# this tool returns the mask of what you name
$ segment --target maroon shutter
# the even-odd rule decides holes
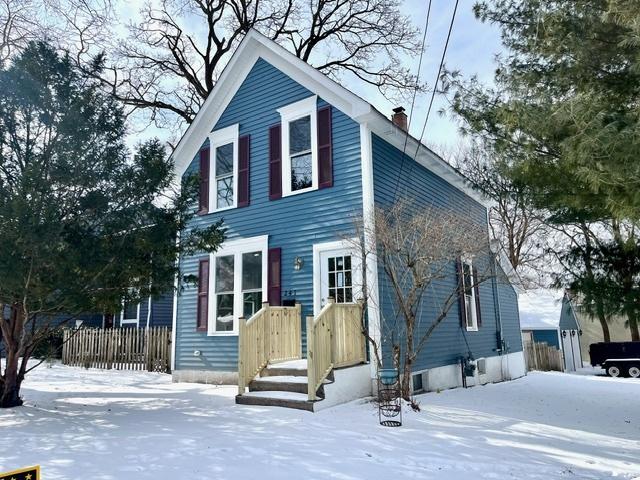
[[[208,317],[208,301],[209,279],[209,258],[199,260],[198,292],[197,313],[197,331],[207,331]]]
[[[282,128],[280,124],[269,127],[269,199],[272,200],[282,198],[282,161],[281,134]]]
[[[210,163],[209,146],[200,151],[200,178],[199,201],[199,214],[204,214],[208,213],[209,207],[209,181]]]
[[[268,301],[270,306],[281,306],[281,248],[272,248],[268,250]]]
[[[465,303],[464,280],[464,275],[462,262],[460,258],[456,259],[456,273],[458,286],[459,296],[459,304],[460,324],[461,328],[466,328],[466,308]]]
[[[250,201],[249,167],[250,161],[250,135],[246,135],[239,138],[239,158],[238,181],[238,198],[237,207],[245,207],[249,205]]]
[[[332,115],[331,106],[327,106],[322,108],[318,109],[317,115],[318,145],[318,174],[319,188],[325,188],[333,186],[332,163]]]
[[[474,290],[476,310],[476,315],[478,329],[482,324],[481,312],[480,307],[479,284],[477,269],[474,265],[473,270],[473,274]]]

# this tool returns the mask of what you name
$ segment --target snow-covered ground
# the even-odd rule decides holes
[[[508,383],[420,395],[421,413],[405,411],[403,428],[379,427],[376,408],[365,400],[315,413],[273,408],[236,406],[233,401],[235,388],[171,383],[168,375],[146,373],[87,370],[56,365],[52,368],[38,368],[27,380],[23,391],[27,406],[0,412],[0,472],[39,463],[45,480],[62,479],[328,479],[428,478],[439,479],[565,479],[640,478],[640,380],[537,372]]]

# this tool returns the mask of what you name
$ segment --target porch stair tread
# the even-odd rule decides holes
[[[290,408],[313,412],[315,402],[309,401],[306,394],[286,391],[254,391],[252,392],[247,392],[242,395],[236,396],[236,404],[263,406],[272,406]]]
[[[275,376],[255,377],[254,381],[258,382],[281,383],[279,382],[288,383],[300,383],[307,384],[307,378],[308,377],[304,376],[279,375]]]
[[[285,369],[302,370],[306,371],[308,366],[306,357],[303,359],[289,360],[287,361],[269,364],[266,369]]]

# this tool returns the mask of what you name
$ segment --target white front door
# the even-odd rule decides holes
[[[362,273],[359,260],[353,248],[328,244],[325,249],[319,244],[317,251],[316,263],[314,269],[315,282],[317,286],[314,299],[315,315],[326,304],[329,297],[333,297],[336,303],[352,303],[361,298],[362,284]]]

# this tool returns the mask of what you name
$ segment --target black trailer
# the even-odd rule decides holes
[[[600,365],[606,372],[610,376],[615,377],[627,375],[634,378],[640,378],[640,342],[613,342],[605,343],[601,342],[592,344],[591,343],[589,351],[592,366]]]

